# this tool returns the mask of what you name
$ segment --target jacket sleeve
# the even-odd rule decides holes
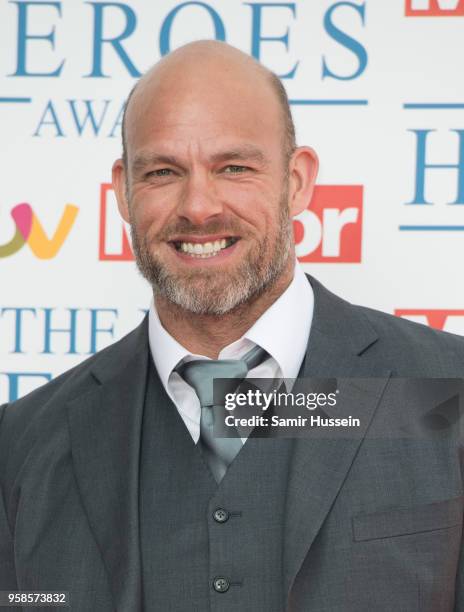
[[[0,451],[0,590],[18,590],[17,586],[14,559],[14,550],[13,539],[7,519],[5,503],[3,477],[5,475],[6,465],[5,466],[6,459]],[[6,408],[7,404],[0,406],[0,444],[2,439],[2,421]]]
[[[461,542],[460,555],[456,577],[455,601],[454,612],[459,612],[464,609],[464,527],[461,537]],[[462,486],[464,491],[464,425],[460,423],[459,448],[461,464],[461,472]],[[463,420],[463,416],[461,412],[460,420],[461,421]],[[462,404],[461,406],[461,410],[462,412]]]

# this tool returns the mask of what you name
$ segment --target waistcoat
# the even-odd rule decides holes
[[[140,456],[140,545],[142,558],[144,611],[152,612],[282,612],[284,605],[282,581],[282,540],[286,489],[292,440],[250,437],[230,466],[221,483],[217,484],[177,410],[167,394],[150,359],[145,397]]]

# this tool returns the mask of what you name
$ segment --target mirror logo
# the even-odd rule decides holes
[[[435,17],[446,16],[450,17],[457,16],[464,16],[464,0],[406,0],[405,11],[405,15],[408,17]]]

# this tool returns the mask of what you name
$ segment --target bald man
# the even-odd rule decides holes
[[[286,94],[278,78],[248,56],[223,43],[201,41],[184,46],[161,60],[138,82],[128,98],[123,124],[123,156],[113,164],[113,183],[121,215],[130,225],[138,268],[153,289],[153,300],[144,322],[125,338],[20,400],[0,408],[0,590],[67,592],[71,610],[99,612],[310,612],[450,612],[464,609],[461,556],[463,494],[459,399],[464,359],[464,339],[342,301],[301,270],[296,258],[291,219],[309,205],[319,162],[311,147],[297,146]],[[314,427],[303,437],[270,434],[266,426],[236,431],[234,436],[215,435],[221,407],[211,393],[214,378],[232,378],[239,385],[246,379],[294,380],[295,388],[307,378],[335,380],[343,400],[339,407],[321,410],[326,417],[360,415],[357,433],[326,434]]]

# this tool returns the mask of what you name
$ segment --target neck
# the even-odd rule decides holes
[[[162,325],[168,332],[174,338],[191,353],[203,355],[215,359],[224,347],[239,339],[271,305],[275,302],[291,283],[294,273],[294,258],[290,258],[282,274],[273,285],[267,289],[253,301],[241,305],[232,311],[222,315],[207,315],[197,314],[187,311],[158,294],[154,296],[157,312]]]

